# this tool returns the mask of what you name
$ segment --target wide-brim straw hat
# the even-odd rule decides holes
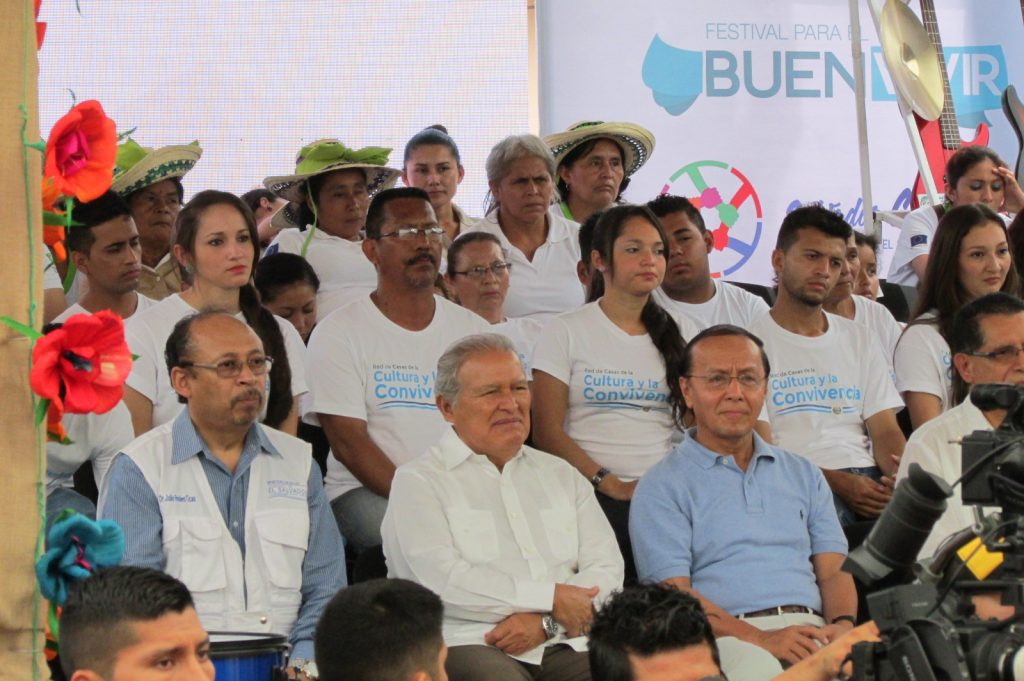
[[[184,145],[176,145],[154,148],[142,147],[130,138],[118,147],[113,180],[111,189],[124,198],[137,191],[162,180],[182,177],[190,171],[203,154],[197,141]]]
[[[349,149],[337,139],[321,139],[303,147],[297,156],[295,173],[290,175],[267,177],[263,182],[266,188],[290,202],[301,203],[306,199],[305,183],[311,177],[339,170],[358,169],[363,170],[366,176],[367,190],[371,196],[382,189],[392,187],[402,172],[386,166],[391,149],[376,147],[368,147],[357,150]]]
[[[629,177],[645,164],[654,151],[655,138],[649,130],[633,123],[618,122],[585,121],[573,124],[567,131],[548,135],[543,138],[555,159],[556,167],[560,166],[568,154],[579,145],[590,140],[605,138],[615,142],[623,151],[625,176]]]

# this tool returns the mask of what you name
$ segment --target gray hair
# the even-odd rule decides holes
[[[518,353],[512,341],[504,335],[493,333],[481,333],[467,336],[450,345],[438,360],[435,388],[436,394],[442,397],[451,404],[455,403],[461,388],[457,378],[458,371],[466,361],[475,355],[487,352],[512,352],[518,360]]]
[[[487,158],[485,166],[489,185],[500,183],[508,173],[512,163],[526,157],[535,157],[544,161],[553,184],[557,178],[556,162],[549,148],[538,136],[530,134],[508,136],[496,144],[491,150]],[[488,192],[485,208],[485,215],[499,206],[492,193]]]

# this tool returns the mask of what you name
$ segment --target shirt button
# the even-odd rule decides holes
[[[233,524],[233,527],[237,528],[239,524],[238,523],[237,521],[233,521],[232,526]]]
[[[259,621],[260,621],[261,624],[265,624],[268,622],[268,618],[265,616],[261,616]]]

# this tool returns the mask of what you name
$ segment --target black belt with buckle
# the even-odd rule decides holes
[[[796,605],[783,605],[738,615],[737,618],[740,619],[788,614],[813,614],[822,617],[820,612],[809,607]]]

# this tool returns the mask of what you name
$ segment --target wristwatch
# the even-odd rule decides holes
[[[603,480],[610,472],[607,468],[601,467],[594,475],[590,480],[591,484],[596,490],[599,486]]]
[[[559,626],[553,616],[549,614],[543,615],[541,621],[543,629],[547,639],[550,640],[559,634]]]
[[[307,678],[315,681],[319,678],[318,669],[315,660],[295,659],[290,661],[290,666],[297,672],[305,674]]]

